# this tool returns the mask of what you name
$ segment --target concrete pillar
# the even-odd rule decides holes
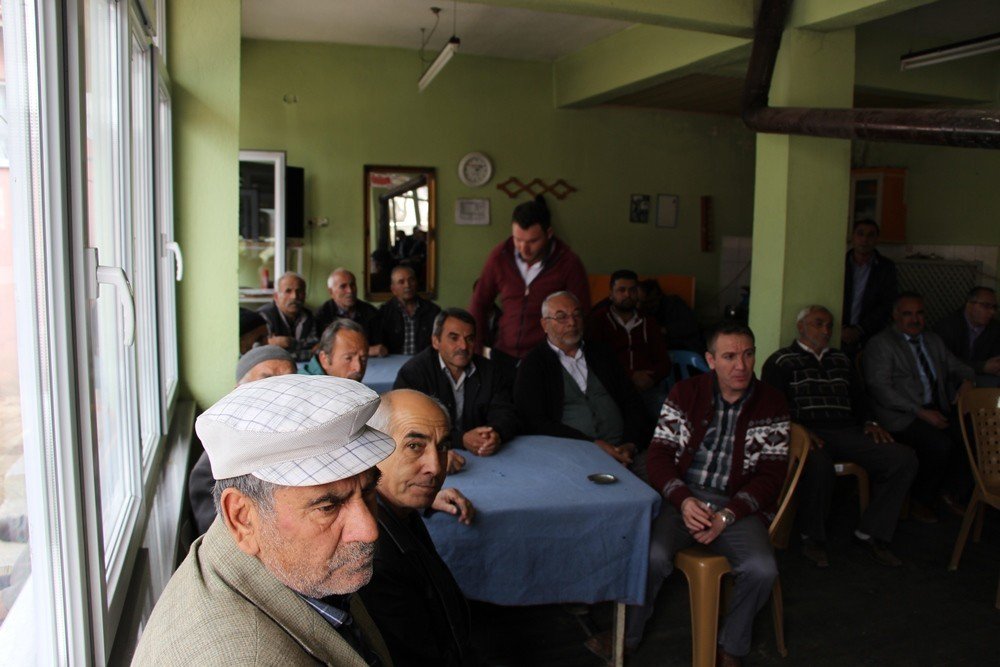
[[[757,134],[750,314],[750,324],[756,333],[759,364],[775,350],[791,341],[795,334],[795,317],[799,309],[811,303],[821,303],[832,310],[839,325],[842,298],[845,244],[849,203],[851,142],[847,140],[768,134]],[[853,103],[855,41],[853,29],[825,32],[790,29],[784,33],[769,100],[771,106],[850,107]]]

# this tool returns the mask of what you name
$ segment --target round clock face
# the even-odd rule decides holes
[[[458,173],[460,181],[467,186],[476,187],[484,185],[492,178],[493,172],[493,166],[491,161],[485,154],[478,152],[471,152],[462,158],[458,167]]]

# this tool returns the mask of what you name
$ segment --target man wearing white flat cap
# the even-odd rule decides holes
[[[375,514],[378,471],[375,466],[393,452],[396,443],[388,436],[365,425],[380,403],[376,393],[354,381],[327,376],[284,375],[240,386],[198,417],[196,429],[211,461],[218,517],[205,535],[196,541],[157,602],[132,660],[135,665],[302,665],[387,666],[392,664],[381,636],[359,599],[350,595],[370,580],[377,532]]]

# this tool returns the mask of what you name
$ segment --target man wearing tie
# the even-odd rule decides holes
[[[925,330],[924,298],[914,292],[903,292],[893,305],[893,324],[869,341],[863,356],[864,373],[878,421],[900,442],[915,448],[920,464],[913,488],[913,517],[930,523],[937,520],[933,507],[940,502],[954,510],[959,509],[958,499],[968,493],[971,478],[958,429],[958,419],[954,407],[957,397],[973,386],[974,371],[949,351],[939,336]]]

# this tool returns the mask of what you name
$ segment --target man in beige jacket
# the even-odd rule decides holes
[[[240,386],[198,418],[197,430],[211,461],[218,517],[204,536],[198,539],[158,600],[133,658],[134,665],[300,665],[391,666],[385,644],[360,600],[350,595],[370,580],[377,530],[375,519],[377,464],[391,454],[396,445],[390,437],[365,425],[379,404],[378,395],[357,382],[328,376],[284,375]]]

